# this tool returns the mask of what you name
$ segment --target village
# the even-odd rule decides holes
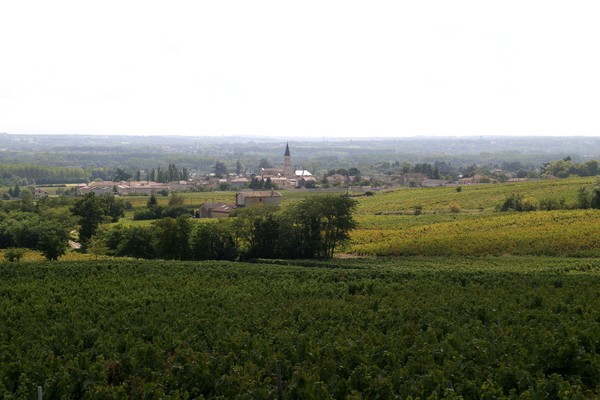
[[[258,203],[277,206],[281,203],[284,191],[295,190],[337,191],[344,188],[349,192],[368,192],[401,187],[414,188],[441,187],[498,183],[497,176],[503,176],[501,181],[510,183],[527,181],[528,177],[518,176],[499,170],[493,170],[489,176],[475,173],[468,177],[458,176],[453,179],[440,179],[437,173],[417,172],[392,173],[369,176],[361,176],[357,168],[334,170],[319,179],[309,170],[294,168],[289,144],[286,143],[281,167],[259,168],[258,174],[221,174],[213,173],[200,177],[195,176],[163,183],[150,180],[131,180],[109,181],[98,179],[88,183],[78,184],[70,189],[70,195],[83,196],[89,193],[100,195],[125,196],[138,196],[165,195],[178,192],[232,191],[232,202],[206,202],[192,212],[195,218],[227,218],[234,209]],[[35,199],[48,197],[51,193],[38,186],[32,192]]]

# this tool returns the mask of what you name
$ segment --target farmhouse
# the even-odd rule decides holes
[[[311,182],[315,183],[316,179],[309,171],[305,170],[299,170],[295,171],[295,187],[298,188],[302,188],[306,187],[309,182]]]
[[[345,175],[339,174],[333,174],[326,177],[328,183],[334,185],[342,185],[347,184],[349,178]]]
[[[196,213],[196,217],[201,218],[223,218],[228,217],[231,212],[236,208],[236,205],[229,204],[218,202],[205,202]]]
[[[270,190],[272,191],[256,191],[240,192],[236,194],[236,205],[241,207],[248,206],[255,204],[261,204],[278,206],[281,202],[282,194],[276,191]]]
[[[404,186],[411,186],[416,187],[421,186],[423,181],[427,180],[427,175],[420,173],[405,173],[400,177],[399,182]]]
[[[454,185],[454,182],[449,180],[429,179],[425,179],[421,184],[422,187],[440,187]]]
[[[476,174],[471,177],[463,178],[462,178],[458,180],[458,184],[461,185],[466,185],[477,184],[482,183],[483,178],[485,177],[479,174]]]
[[[35,189],[33,193],[33,197],[36,199],[44,198],[49,196],[49,192],[46,191],[38,188],[36,189]]]
[[[250,182],[250,180],[244,177],[238,177],[231,179],[228,181],[231,186],[235,188],[241,188],[248,185]]]

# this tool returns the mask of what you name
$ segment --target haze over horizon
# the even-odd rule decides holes
[[[600,6],[597,2],[509,1],[494,3],[461,0],[457,1],[404,2],[310,1],[299,3],[268,1],[199,2],[185,1],[167,5],[157,1],[141,1],[89,3],[59,0],[54,2],[3,2],[0,6],[0,55],[0,132],[15,134],[92,134],[281,137],[286,138],[359,138],[469,136],[600,136],[600,120],[596,115],[600,106],[600,54],[595,50],[600,28],[596,21]]]

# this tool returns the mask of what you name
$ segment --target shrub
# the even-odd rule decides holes
[[[559,199],[546,199],[540,200],[539,204],[539,208],[542,210],[550,211],[551,210],[558,210],[567,209],[566,200],[563,198]]]
[[[133,216],[133,220],[149,220],[161,218],[163,211],[163,207],[158,206],[154,206],[154,207],[139,210],[135,212]]]
[[[537,202],[534,198],[530,197],[525,197],[521,195],[513,194],[505,199],[502,205],[500,205],[499,210],[503,212],[510,211],[516,211],[520,212],[529,211],[534,211],[538,208]]]
[[[459,213],[461,212],[461,208],[459,204],[454,202],[450,204],[449,208],[451,213]]]
[[[4,259],[9,262],[19,262],[26,252],[26,249],[20,248],[10,248],[5,250],[4,255]]]

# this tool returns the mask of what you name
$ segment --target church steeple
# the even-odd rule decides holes
[[[284,155],[284,159],[283,174],[286,178],[291,179],[295,178],[294,177],[294,170],[292,164],[290,152],[288,143],[286,143],[286,147]]]

